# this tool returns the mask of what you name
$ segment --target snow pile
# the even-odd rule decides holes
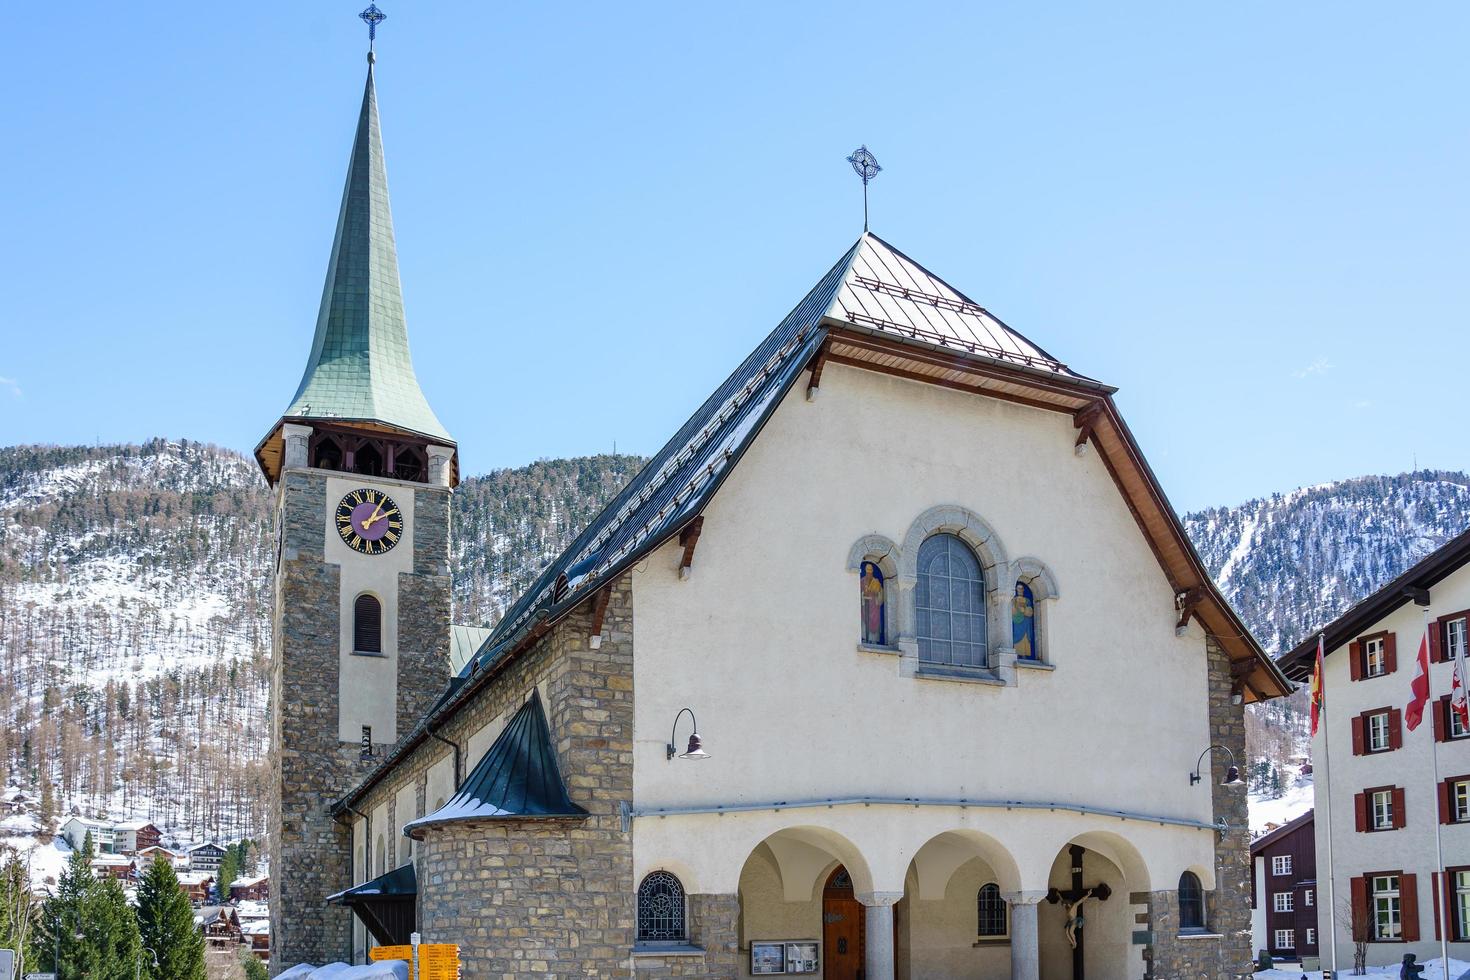
[[[1323,974],[1319,971],[1303,971],[1299,969],[1273,969],[1255,972],[1254,976],[1258,980],[1321,980]],[[1424,967],[1423,980],[1445,980],[1441,962],[1437,957],[1431,960],[1421,960],[1419,964]],[[1366,969],[1366,976],[1370,977],[1398,979],[1400,972],[1400,964],[1396,963],[1385,966],[1371,966]],[[1450,958],[1449,963],[1450,968],[1449,975],[1450,980],[1466,980],[1466,976],[1470,971],[1470,963]],[[1349,958],[1347,967],[1339,963],[1338,976],[1347,978],[1352,972]]]
[[[409,964],[402,961],[384,961],[379,963],[357,966],[351,966],[340,962],[317,967],[304,964],[293,967],[278,975],[277,980],[408,980]]]

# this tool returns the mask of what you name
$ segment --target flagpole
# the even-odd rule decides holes
[[[1436,928],[1440,935],[1442,974],[1445,980],[1449,978],[1447,943],[1448,926],[1452,920],[1447,895],[1447,876],[1443,859],[1441,835],[1442,817],[1438,812],[1439,786],[1440,782],[1437,763],[1437,745],[1431,724],[1430,729],[1433,781],[1431,785],[1431,798],[1435,800],[1436,811],[1434,820],[1436,851],[1436,868],[1430,882],[1439,881],[1434,887],[1438,893],[1438,917]],[[1431,710],[1436,710],[1433,698],[1432,667],[1430,663],[1427,679],[1429,683],[1427,707]],[[1424,617],[1424,635],[1421,641],[1428,649],[1429,609],[1427,604],[1423,607]],[[1453,719],[1446,718],[1444,722],[1447,735]]]
[[[1333,860],[1333,830],[1331,822],[1331,806],[1330,755],[1329,751],[1330,737],[1330,726],[1323,724],[1321,728],[1323,741],[1323,801],[1326,812],[1325,817],[1328,873],[1327,878],[1327,898],[1329,913],[1330,938],[1329,945],[1332,976],[1338,978],[1337,951],[1337,942],[1336,938],[1338,909],[1335,903],[1335,874]],[[1321,677],[1323,654],[1324,636],[1319,633],[1319,645],[1317,661],[1313,668],[1318,680],[1319,709],[1322,715],[1326,714],[1325,679]]]

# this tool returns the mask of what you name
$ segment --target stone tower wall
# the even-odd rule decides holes
[[[328,471],[292,470],[284,473],[277,491],[278,558],[274,586],[273,657],[271,671],[272,792],[268,807],[273,896],[271,904],[272,970],[277,971],[300,962],[324,963],[349,957],[352,927],[350,911],[325,905],[325,897],[351,885],[349,830],[330,816],[329,806],[361,781],[378,759],[361,760],[360,745],[338,740],[340,604],[340,567],[325,560],[324,539],[330,518],[327,485]],[[447,674],[450,610],[448,489],[403,483],[415,496],[414,571],[398,579],[398,733],[409,732],[443,690]]]

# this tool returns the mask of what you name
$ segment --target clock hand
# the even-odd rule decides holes
[[[364,530],[368,529],[373,524],[377,522],[383,515],[381,514],[382,508],[382,502],[376,505],[374,514],[362,521],[362,526]]]

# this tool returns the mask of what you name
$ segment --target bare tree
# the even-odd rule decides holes
[[[1337,901],[1335,909],[1336,926],[1347,929],[1353,941],[1353,976],[1366,976],[1366,956],[1371,918],[1367,907],[1355,907],[1350,897],[1345,897]],[[1328,938],[1335,943],[1335,935]]]

